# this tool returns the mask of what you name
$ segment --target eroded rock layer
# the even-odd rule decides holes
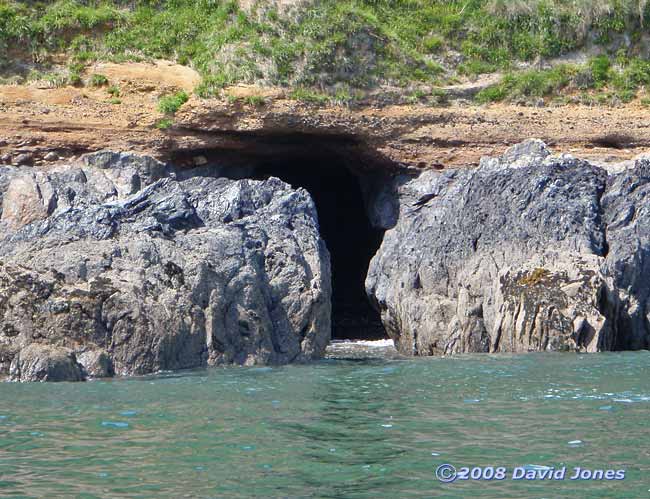
[[[641,159],[631,168],[614,174],[589,163],[567,156],[553,156],[542,142],[532,140],[511,148],[501,158],[485,158],[478,169],[423,173],[417,178],[396,178],[391,196],[376,196],[375,219],[389,228],[379,251],[371,263],[365,287],[381,313],[387,331],[403,354],[427,355],[469,352],[517,352],[555,350],[592,351],[647,347],[650,342],[648,322],[650,215],[645,199],[650,187],[650,163]]]
[[[330,273],[328,252],[319,234],[316,210],[309,194],[273,178],[265,181],[231,180],[203,175],[176,175],[173,168],[146,157],[112,153],[98,153],[86,157],[83,164],[44,171],[6,167],[0,171],[2,214],[0,221],[0,374],[10,374],[13,380],[76,380],[91,376],[123,375],[228,363],[249,364],[285,363],[321,357],[330,337]]]

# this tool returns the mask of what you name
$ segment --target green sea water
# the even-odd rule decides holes
[[[332,358],[310,364],[268,368],[219,368],[128,379],[70,384],[30,384],[0,383],[0,498],[383,498],[650,498],[650,353],[542,354],[399,359],[383,348],[345,344],[334,347]],[[625,480],[589,481],[563,480],[471,480],[442,483],[436,479],[435,470],[444,462],[457,467],[506,467],[509,475],[516,466],[531,470],[573,468],[625,470]]]

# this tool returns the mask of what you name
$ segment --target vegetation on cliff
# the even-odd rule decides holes
[[[650,24],[650,7],[646,0],[320,0],[293,2],[294,6],[278,8],[273,0],[261,0],[245,8],[232,0],[141,0],[25,2],[0,0],[0,62],[4,76],[15,74],[29,78],[29,71],[46,72],[55,84],[80,84],[84,66],[95,60],[125,61],[164,58],[195,67],[204,78],[196,92],[203,97],[218,94],[224,87],[241,82],[290,87],[296,97],[318,103],[334,97],[338,101],[348,101],[369,90],[388,86],[406,89],[416,99],[430,95],[433,87],[465,81],[483,73],[504,73],[502,82],[478,95],[479,102],[554,95],[570,89],[602,95],[613,92],[623,100],[633,98],[650,79],[650,67],[645,60],[650,50],[650,38],[645,27]],[[544,68],[547,62],[580,51],[596,58]],[[63,61],[67,67],[65,74],[50,69]]]

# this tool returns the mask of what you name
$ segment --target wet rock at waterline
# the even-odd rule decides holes
[[[315,206],[309,194],[277,180],[233,180],[211,176],[211,169],[185,170],[144,157],[107,152],[87,156],[77,165],[50,169],[1,167],[0,181],[0,374],[15,380],[73,380],[223,364],[273,364],[321,358],[330,337],[331,279],[329,256],[319,232]],[[650,284],[650,210],[644,201],[650,192],[650,163],[643,160],[615,173],[569,156],[554,156],[542,142],[531,140],[510,149],[502,158],[485,158],[478,169],[422,173],[418,178],[401,175],[391,181],[367,183],[363,196],[373,225],[387,230],[381,247],[371,263],[365,285],[370,298],[381,313],[383,325],[402,355],[427,355],[468,352],[587,351],[647,348],[650,343]]]
[[[83,381],[83,375],[81,366],[77,361],[76,357],[72,350],[51,345],[32,343],[21,349],[13,358],[10,370],[10,379],[14,381],[48,381],[52,382],[63,381]]]
[[[247,364],[285,363],[316,358],[323,354],[330,337],[330,279],[329,256],[319,233],[315,207],[308,193],[273,178],[265,181],[235,180],[198,176],[179,181],[166,166],[148,158],[105,152],[86,159],[82,166],[45,171],[5,167],[0,170],[2,205],[0,251],[0,368],[14,380],[71,380],[115,374],[124,375],[228,363]]]
[[[386,234],[378,254],[372,260],[365,288],[381,312],[385,328],[402,354],[425,355],[468,352],[518,352],[552,350],[592,351],[647,347],[649,340],[650,213],[643,199],[650,190],[650,164],[639,160],[633,168],[611,176],[604,169],[568,156],[552,156],[544,144],[533,139],[510,149],[502,158],[485,158],[478,169],[424,173],[416,179],[398,179],[393,190],[399,202],[397,221]]]

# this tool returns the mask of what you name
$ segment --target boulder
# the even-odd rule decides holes
[[[395,224],[387,231],[381,247],[371,263],[366,283],[367,292],[381,313],[384,326],[402,354],[423,355],[475,352],[514,352],[564,350],[589,352],[630,347],[641,348],[648,344],[648,295],[650,216],[642,201],[649,190],[647,164],[639,161],[634,169],[610,178],[604,169],[565,155],[554,157],[541,141],[531,140],[509,149],[501,158],[485,158],[478,169],[424,173],[411,180],[397,179],[393,189],[400,208]],[[378,217],[388,210],[377,207]]]
[[[36,216],[0,219],[0,341],[16,359],[24,359],[23,351],[35,342],[78,351],[80,362],[89,376],[138,374],[219,364],[283,364],[321,357],[330,338],[330,278],[329,255],[319,233],[315,206],[309,194],[273,178],[264,181],[240,180],[200,176],[177,180],[172,168],[149,158],[107,152],[85,158],[80,167],[68,166],[46,174],[7,168],[0,170],[0,191],[18,181],[37,184],[33,191],[52,192],[52,202]]]
[[[111,357],[105,350],[89,350],[79,353],[77,356],[78,363],[82,366],[84,374],[88,377],[95,378],[104,378],[114,376],[114,370]]]
[[[20,153],[13,158],[13,162],[17,165],[31,165],[33,161],[33,155],[30,153]]]
[[[84,377],[81,366],[78,362],[72,350],[45,344],[32,343],[21,349],[13,359],[10,369],[10,381],[26,381],[44,381],[57,382],[66,381],[83,381]]]
[[[41,191],[36,176],[32,174],[18,175],[8,181],[8,185],[2,196],[2,221],[7,223],[10,227],[16,229],[37,220],[43,219],[48,216],[48,210],[52,201],[51,194],[51,190]]]

